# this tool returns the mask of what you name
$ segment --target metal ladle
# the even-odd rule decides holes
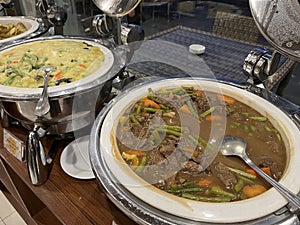
[[[44,81],[42,94],[39,99],[37,103],[35,108],[35,112],[34,112],[36,116],[40,117],[48,113],[50,109],[50,106],[48,96],[48,90],[47,92],[48,84],[48,74],[57,69],[55,66],[44,66],[37,71],[37,76],[41,76],[40,73],[42,72],[44,73],[43,78]]]
[[[300,198],[285,187],[276,181],[266,174],[257,166],[256,166],[246,153],[246,148],[247,144],[245,140],[241,138],[232,136],[225,136],[222,143],[220,150],[221,153],[226,156],[238,156],[242,159],[253,169],[263,178],[268,182],[275,188],[288,200],[296,207],[297,207],[297,212],[300,208]]]

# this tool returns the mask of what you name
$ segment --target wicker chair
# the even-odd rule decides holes
[[[253,43],[257,43],[258,39],[259,39],[260,33],[252,17],[235,14],[231,13],[218,11],[216,14],[215,21],[213,27],[213,33],[220,36],[236,40],[248,42]]]
[[[181,2],[178,2],[177,4],[177,8],[176,13],[178,14],[178,18],[180,21],[181,15],[187,16],[191,16],[194,17],[195,15],[195,11],[194,13],[195,9],[196,1],[185,1]]]

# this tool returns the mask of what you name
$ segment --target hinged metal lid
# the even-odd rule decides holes
[[[300,7],[299,0],[249,0],[252,15],[259,29],[268,42],[274,46],[278,51],[292,59],[300,62]]]

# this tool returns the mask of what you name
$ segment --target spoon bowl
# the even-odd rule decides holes
[[[300,211],[300,198],[282,185],[269,176],[265,173],[257,166],[256,166],[246,153],[247,142],[243,139],[239,137],[231,136],[225,136],[221,145],[220,150],[221,153],[226,156],[238,156],[242,159],[256,172],[263,178],[268,182],[278,191],[290,202],[297,208],[296,211]]]

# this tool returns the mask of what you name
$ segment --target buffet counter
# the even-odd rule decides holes
[[[125,225],[136,224],[115,205],[105,194],[99,185],[98,181],[94,179],[86,180],[75,179],[67,175],[63,170],[60,164],[60,156],[64,148],[74,139],[66,139],[59,142],[57,154],[52,165],[51,172],[49,178],[43,185],[37,186],[32,185],[28,175],[26,163],[21,161],[14,156],[3,147],[3,128],[0,126],[0,188],[19,213],[28,224],[47,224],[51,225],[60,224],[97,224],[102,225],[112,224]],[[244,60],[247,55],[256,45],[240,41],[231,40],[207,33],[179,26],[150,37],[151,41],[144,42],[140,49],[136,52],[128,66],[128,68],[141,75],[162,76],[176,75],[183,76],[182,72],[187,75],[202,76],[210,78],[214,78],[241,83],[245,82],[248,78],[243,73],[242,68]],[[19,139],[25,143],[28,131],[20,127],[11,125],[7,129]],[[202,44],[207,48],[205,54],[201,55],[193,55],[188,53],[188,46],[195,43]],[[48,136],[43,140],[45,148],[50,148],[55,140]],[[297,104],[298,102],[292,101]]]
[[[65,173],[60,166],[59,159],[62,150],[71,140],[64,140],[59,143],[58,152],[54,162],[50,176],[46,183],[40,186],[32,186],[27,172],[26,163],[20,161],[9,152],[3,148],[3,129],[1,126],[0,133],[0,146],[0,184],[1,189],[6,196],[26,222],[28,224],[47,224],[51,225],[60,224],[101,224],[105,225],[114,223],[119,225],[124,224],[124,225],[135,224],[116,207],[105,195],[100,189],[96,180],[80,180],[72,178]],[[11,126],[8,130],[15,135],[23,142],[26,137],[27,131],[18,127]],[[53,141],[51,138],[47,138],[46,143],[49,147]]]

